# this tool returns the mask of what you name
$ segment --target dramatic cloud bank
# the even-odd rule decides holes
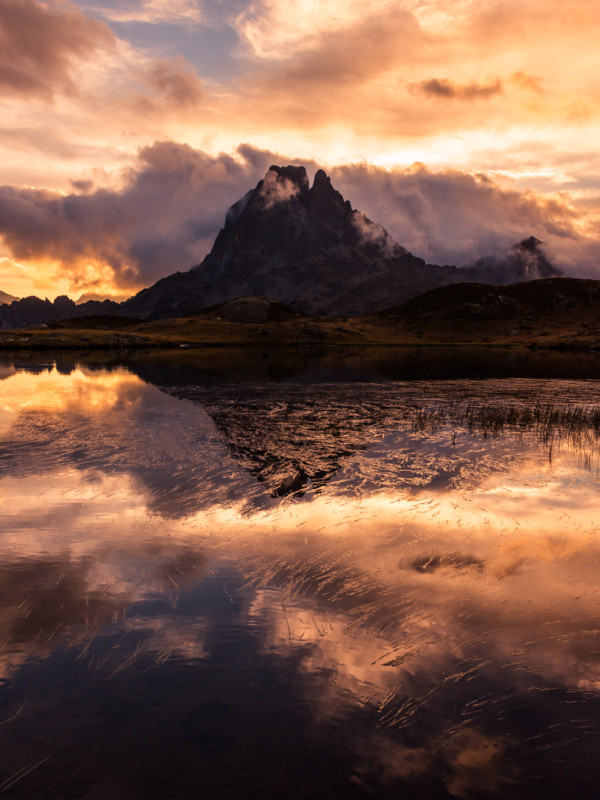
[[[167,272],[196,263],[209,246],[228,206],[258,182],[271,162],[324,166],[344,195],[406,247],[433,262],[461,263],[505,249],[525,235],[535,235],[563,267],[576,274],[597,274],[600,221],[600,156],[597,145],[600,99],[597,82],[600,5],[594,0],[455,0],[346,0],[107,0],[0,0],[0,177],[1,195],[0,288],[13,294],[137,288]],[[157,143],[176,156],[168,168],[156,168]],[[162,184],[170,186],[168,199],[160,193]]]
[[[80,289],[92,287],[108,279],[119,289],[137,289],[179,269],[188,269],[200,260],[209,249],[229,207],[249,185],[254,186],[268,168],[272,155],[248,148],[241,148],[238,159],[224,155],[213,157],[181,144],[162,142],[141,150],[135,167],[127,171],[124,187],[120,190],[94,189],[89,182],[75,182],[74,186],[79,192],[66,195],[42,190],[0,187],[0,235],[15,258],[21,261],[50,261]]]
[[[570,273],[585,276],[594,274],[600,277],[599,247],[595,236],[581,232],[580,218],[587,215],[594,221],[600,212],[600,200],[578,207],[567,194],[545,194],[509,188],[484,175],[470,174],[455,170],[431,171],[420,163],[406,169],[390,170],[364,165],[353,165],[336,168],[331,172],[335,185],[373,219],[380,223],[407,249],[433,263],[463,265],[471,263],[480,256],[503,255],[518,241],[532,234],[545,243],[545,248],[561,268]]]
[[[48,262],[80,292],[109,282],[116,291],[134,291],[174,271],[188,269],[200,262],[211,246],[229,207],[262,179],[271,163],[294,163],[292,158],[242,145],[234,155],[211,156],[182,143],[160,142],[140,150],[136,165],[125,172],[122,189],[95,188],[90,181],[76,181],[70,194],[7,186],[0,187],[0,235],[14,258],[22,262]],[[520,240],[532,234],[544,242],[549,255],[566,271],[578,275],[597,275],[599,250],[596,238],[581,234],[576,223],[582,214],[565,195],[550,197],[503,187],[486,176],[466,174],[455,170],[432,172],[420,164],[404,170],[389,170],[361,164],[338,167],[331,171],[333,183],[352,204],[378,225],[368,225],[361,213],[356,215],[357,225],[366,235],[387,239],[384,227],[399,244],[432,263],[465,265],[484,255],[504,255]],[[289,192],[276,195],[268,180],[262,187],[265,203],[286,202],[298,189],[290,183]],[[318,165],[308,162],[307,166],[313,173]]]

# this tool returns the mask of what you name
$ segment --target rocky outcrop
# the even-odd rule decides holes
[[[66,297],[52,302],[29,298],[0,308],[0,328],[18,327],[97,313],[151,319],[181,316],[241,297],[269,297],[309,314],[347,317],[376,312],[401,303],[436,287],[465,281],[508,283],[559,274],[542,252],[539,241],[533,237],[524,240],[504,259],[483,258],[467,268],[431,265],[411,253],[394,240],[386,230],[356,209],[334,188],[324,170],[318,170],[311,186],[304,166],[273,166],[256,186],[230,208],[212,249],[203,262],[187,272],[175,272],[121,304],[108,301],[76,305]]]
[[[543,278],[557,277],[562,273],[548,260],[541,248],[542,242],[532,235],[517,244],[514,248],[513,252],[502,258],[482,258],[470,266],[464,267],[461,271],[461,275],[465,281],[481,282],[499,284],[507,284]]]
[[[431,265],[409,252],[393,239],[385,229],[351,206],[333,186],[323,170],[317,170],[312,187],[303,166],[272,166],[259,184],[230,208],[212,249],[203,262],[188,272],[169,276],[125,303],[126,313],[144,318],[177,316],[232,299],[247,296],[269,296],[311,315],[354,316],[377,311],[402,302],[439,286],[465,281],[505,283],[558,274],[539,249],[540,242],[532,237],[521,242],[506,259],[480,259],[476,264],[465,268]]]

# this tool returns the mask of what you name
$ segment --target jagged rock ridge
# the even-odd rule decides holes
[[[385,309],[440,286],[467,281],[507,283],[559,274],[540,249],[540,242],[533,237],[523,240],[507,259],[482,259],[467,267],[429,265],[396,242],[383,227],[373,222],[342,197],[323,170],[318,170],[311,187],[304,166],[272,166],[258,185],[230,208],[212,249],[203,262],[187,272],[174,273],[122,303],[91,301],[78,306],[64,296],[51,303],[32,297],[0,308],[0,328],[10,328],[93,314],[115,314],[150,319],[180,316],[240,297],[259,296],[273,298],[303,312],[336,316],[356,316]]]
[[[147,318],[183,315],[199,308],[246,296],[269,296],[307,313],[337,316],[353,316],[380,310],[442,285],[466,281],[504,283],[559,274],[542,253],[534,236],[520,243],[509,257],[502,260],[485,258],[466,268],[431,265],[409,252],[394,240],[386,230],[352,207],[333,186],[323,170],[318,170],[311,188],[304,166],[272,166],[259,184],[230,208],[212,249],[203,262],[188,272],[169,276],[125,303],[127,313]]]

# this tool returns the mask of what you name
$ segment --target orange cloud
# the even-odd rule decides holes
[[[32,0],[3,0],[0,4],[0,90],[1,94],[17,96],[30,95],[51,99],[57,91],[76,95],[77,89],[74,74],[84,60],[88,59],[96,50],[112,50],[115,46],[115,37],[105,24],[87,17],[75,7],[66,3],[41,4]]]
[[[237,159],[222,154],[215,157],[174,142],[160,142],[140,150],[137,165],[125,172],[121,190],[93,189],[89,182],[76,183],[74,188],[80,190],[69,194],[10,186],[0,187],[0,235],[13,256],[23,261],[39,263],[42,271],[56,270],[68,277],[79,290],[112,280],[114,286],[132,290],[140,288],[178,269],[187,269],[199,262],[210,247],[228,207],[263,176],[273,156],[246,148]],[[252,151],[253,161],[243,157]]]
[[[480,84],[474,83],[463,85],[457,85],[446,79],[441,79],[436,78],[422,81],[414,86],[414,89],[426,95],[436,98],[451,100],[477,100],[488,99],[503,92],[502,82],[499,79],[487,84]]]
[[[195,72],[189,69],[181,57],[171,62],[165,60],[157,61],[151,64],[144,77],[149,87],[158,91],[170,102],[174,105],[183,108],[195,105],[201,101],[202,93],[199,78]]]
[[[25,264],[39,264],[41,275],[51,269],[55,275],[69,279],[79,292],[96,285],[116,291],[134,291],[174,271],[188,269],[203,260],[223,222],[228,208],[263,177],[270,163],[293,163],[296,159],[243,145],[234,156],[223,154],[213,156],[185,145],[166,141],[141,149],[136,164],[124,172],[121,189],[94,188],[90,181],[76,181],[70,194],[6,186],[0,188],[0,232],[8,253]],[[576,274],[597,274],[598,249],[594,225],[600,215],[600,201],[587,196],[579,206],[568,194],[538,194],[499,184],[486,175],[473,175],[457,170],[429,170],[418,164],[406,169],[387,169],[352,163],[332,169],[333,183],[353,205],[381,224],[407,249],[433,263],[466,265],[483,256],[504,256],[516,243],[531,234],[542,240],[559,267]],[[590,229],[582,230],[581,221],[586,219]],[[317,165],[307,162],[308,168],[314,171]]]

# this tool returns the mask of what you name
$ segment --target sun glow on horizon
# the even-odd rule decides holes
[[[574,238],[570,253],[553,239],[556,220],[537,216],[531,231],[550,244],[570,274],[599,274],[600,155],[596,154],[600,104],[596,84],[600,11],[592,0],[577,0],[566,7],[557,0],[497,3],[487,0],[464,0],[450,5],[439,0],[379,0],[375,3],[303,0],[240,2],[232,12],[213,2],[145,2],[121,7],[113,2],[9,0],[0,7],[0,27],[13,43],[10,70],[0,73],[0,89],[6,109],[0,146],[3,165],[0,180],[0,290],[19,295],[129,294],[176,270],[190,268],[210,247],[228,207],[257,183],[270,163],[306,163],[309,170],[374,167],[379,185],[378,219],[404,246],[420,241],[424,232],[402,241],[406,225],[394,229],[399,197],[390,188],[412,164],[423,163],[432,172],[454,170],[458,173],[514,181],[513,190],[537,199],[538,207],[548,209],[562,190]],[[427,258],[446,257],[445,245],[427,219],[419,221],[429,237]],[[349,202],[368,213],[371,188],[355,180]],[[144,161],[144,155],[161,143],[172,144],[172,161]],[[477,244],[470,234],[468,248],[459,239],[450,247],[462,264]],[[432,194],[418,199],[436,218],[445,212]],[[34,37],[21,37],[21,29],[43,37],[44,47],[33,50]],[[59,215],[54,213],[54,196],[64,199]],[[491,236],[482,229],[478,254]],[[463,202],[458,194],[449,201],[455,208]]]

